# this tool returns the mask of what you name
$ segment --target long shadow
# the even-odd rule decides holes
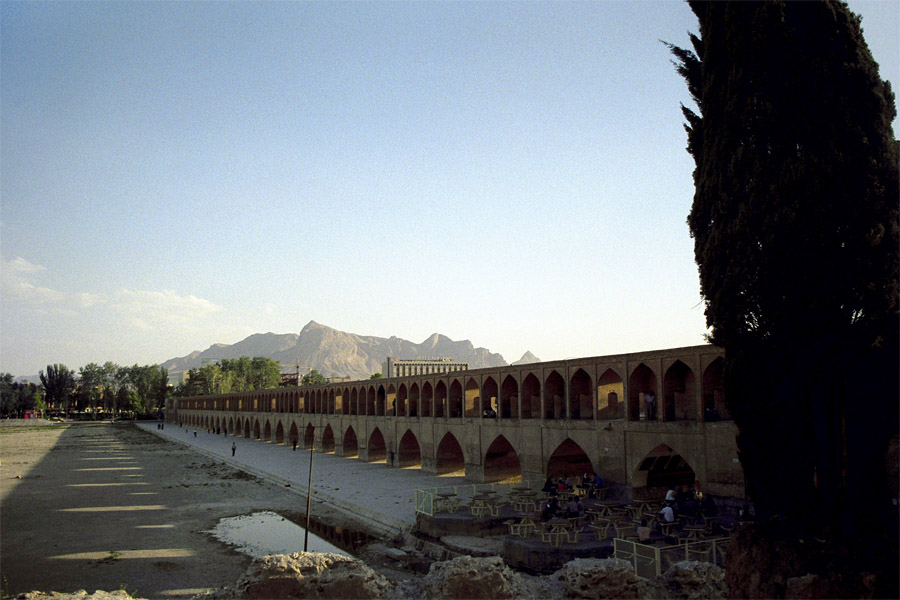
[[[219,518],[264,509],[285,509],[259,481],[232,476],[234,470],[186,453],[176,446],[129,424],[97,424],[74,424],[61,431],[26,431],[3,434],[3,497],[0,515],[0,579],[3,596],[35,590],[64,592],[126,589],[129,593],[152,598],[186,598],[211,588],[234,584],[250,560],[205,535]],[[42,456],[26,473],[9,467],[36,435],[44,438]]]

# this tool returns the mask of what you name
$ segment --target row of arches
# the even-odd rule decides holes
[[[698,374],[685,362],[676,359],[660,376],[645,362],[639,362],[630,369],[625,380],[616,367],[606,368],[596,379],[584,368],[577,368],[566,380],[563,368],[550,369],[539,379],[540,369],[519,375],[453,376],[446,379],[404,378],[374,383],[362,382],[354,385],[338,384],[288,390],[270,390],[222,396],[182,399],[181,406],[187,409],[318,414],[338,414],[358,416],[385,416],[415,418],[478,418],[568,420],[622,420],[709,421],[729,418],[723,395],[723,358],[717,357]],[[660,408],[648,412],[645,401],[650,394]]]
[[[301,431],[296,422],[292,422],[287,432],[280,421],[273,426],[268,420],[261,423],[259,419],[224,417],[197,414],[186,417],[180,425],[225,432],[225,434],[281,444],[302,446],[306,450],[314,448],[316,440],[316,426],[310,422]],[[696,474],[686,460],[667,445],[662,444],[650,452],[638,465],[638,479],[649,486],[687,484],[692,484]],[[396,451],[390,450],[380,429],[376,426],[367,437],[367,462],[391,464],[400,468],[423,468],[423,456],[419,441],[411,429],[407,429],[397,442]],[[483,478],[485,482],[512,481],[521,479],[522,471],[518,452],[505,436],[497,435],[477,462],[483,465]],[[557,446],[546,461],[545,470],[546,477],[580,476],[595,471],[595,466],[583,448],[570,437]],[[453,474],[464,475],[468,457],[456,436],[450,431],[442,436],[434,452],[434,472],[440,475]],[[359,443],[355,429],[349,425],[340,436],[342,455],[348,458],[359,458]],[[328,424],[322,428],[319,450],[324,453],[335,453],[337,448],[335,430]]]

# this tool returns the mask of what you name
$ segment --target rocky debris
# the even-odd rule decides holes
[[[363,562],[346,556],[330,553],[301,553],[286,555],[270,555],[254,561],[236,585],[235,596],[239,598],[268,599],[307,598],[351,599],[381,598],[388,596],[392,586],[388,580],[374,571]]]
[[[629,562],[619,559],[574,559],[553,575],[564,582],[566,598],[589,598],[593,599],[610,598],[633,599],[654,597],[645,581],[639,578]]]
[[[460,556],[449,561],[434,563],[423,581],[427,597],[432,598],[457,599],[485,599],[532,598],[536,596],[520,575],[508,567],[499,556],[485,557]]]
[[[668,594],[668,598],[679,599],[723,599],[728,598],[725,570],[712,563],[693,561],[682,561],[673,565],[663,576]]]
[[[86,590],[79,590],[72,593],[48,592],[32,591],[14,596],[15,600],[145,600],[141,598],[131,596],[124,590],[118,590],[110,592],[100,590],[96,590],[93,594],[89,594]]]

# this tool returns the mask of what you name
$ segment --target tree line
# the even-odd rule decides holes
[[[168,371],[165,367],[154,365],[121,366],[109,361],[103,364],[91,363],[75,371],[62,364],[52,364],[39,374],[40,384],[14,381],[13,375],[0,372],[0,414],[4,417],[22,417],[28,411],[34,411],[39,415],[50,414],[67,416],[72,413],[87,414],[93,418],[123,416],[156,416],[164,409],[167,398],[249,391],[278,387],[281,382],[281,364],[271,358],[242,356],[234,359],[225,359],[188,371],[185,381],[175,386],[170,385]],[[324,383],[325,379],[318,371],[314,371],[303,379],[303,385]]]

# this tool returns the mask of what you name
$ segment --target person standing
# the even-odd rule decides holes
[[[652,391],[645,393],[644,398],[646,405],[646,416],[647,420],[651,420],[655,419],[655,396]]]
[[[236,442],[234,442],[233,441],[231,451],[232,449],[232,455],[234,458],[236,451]]]

